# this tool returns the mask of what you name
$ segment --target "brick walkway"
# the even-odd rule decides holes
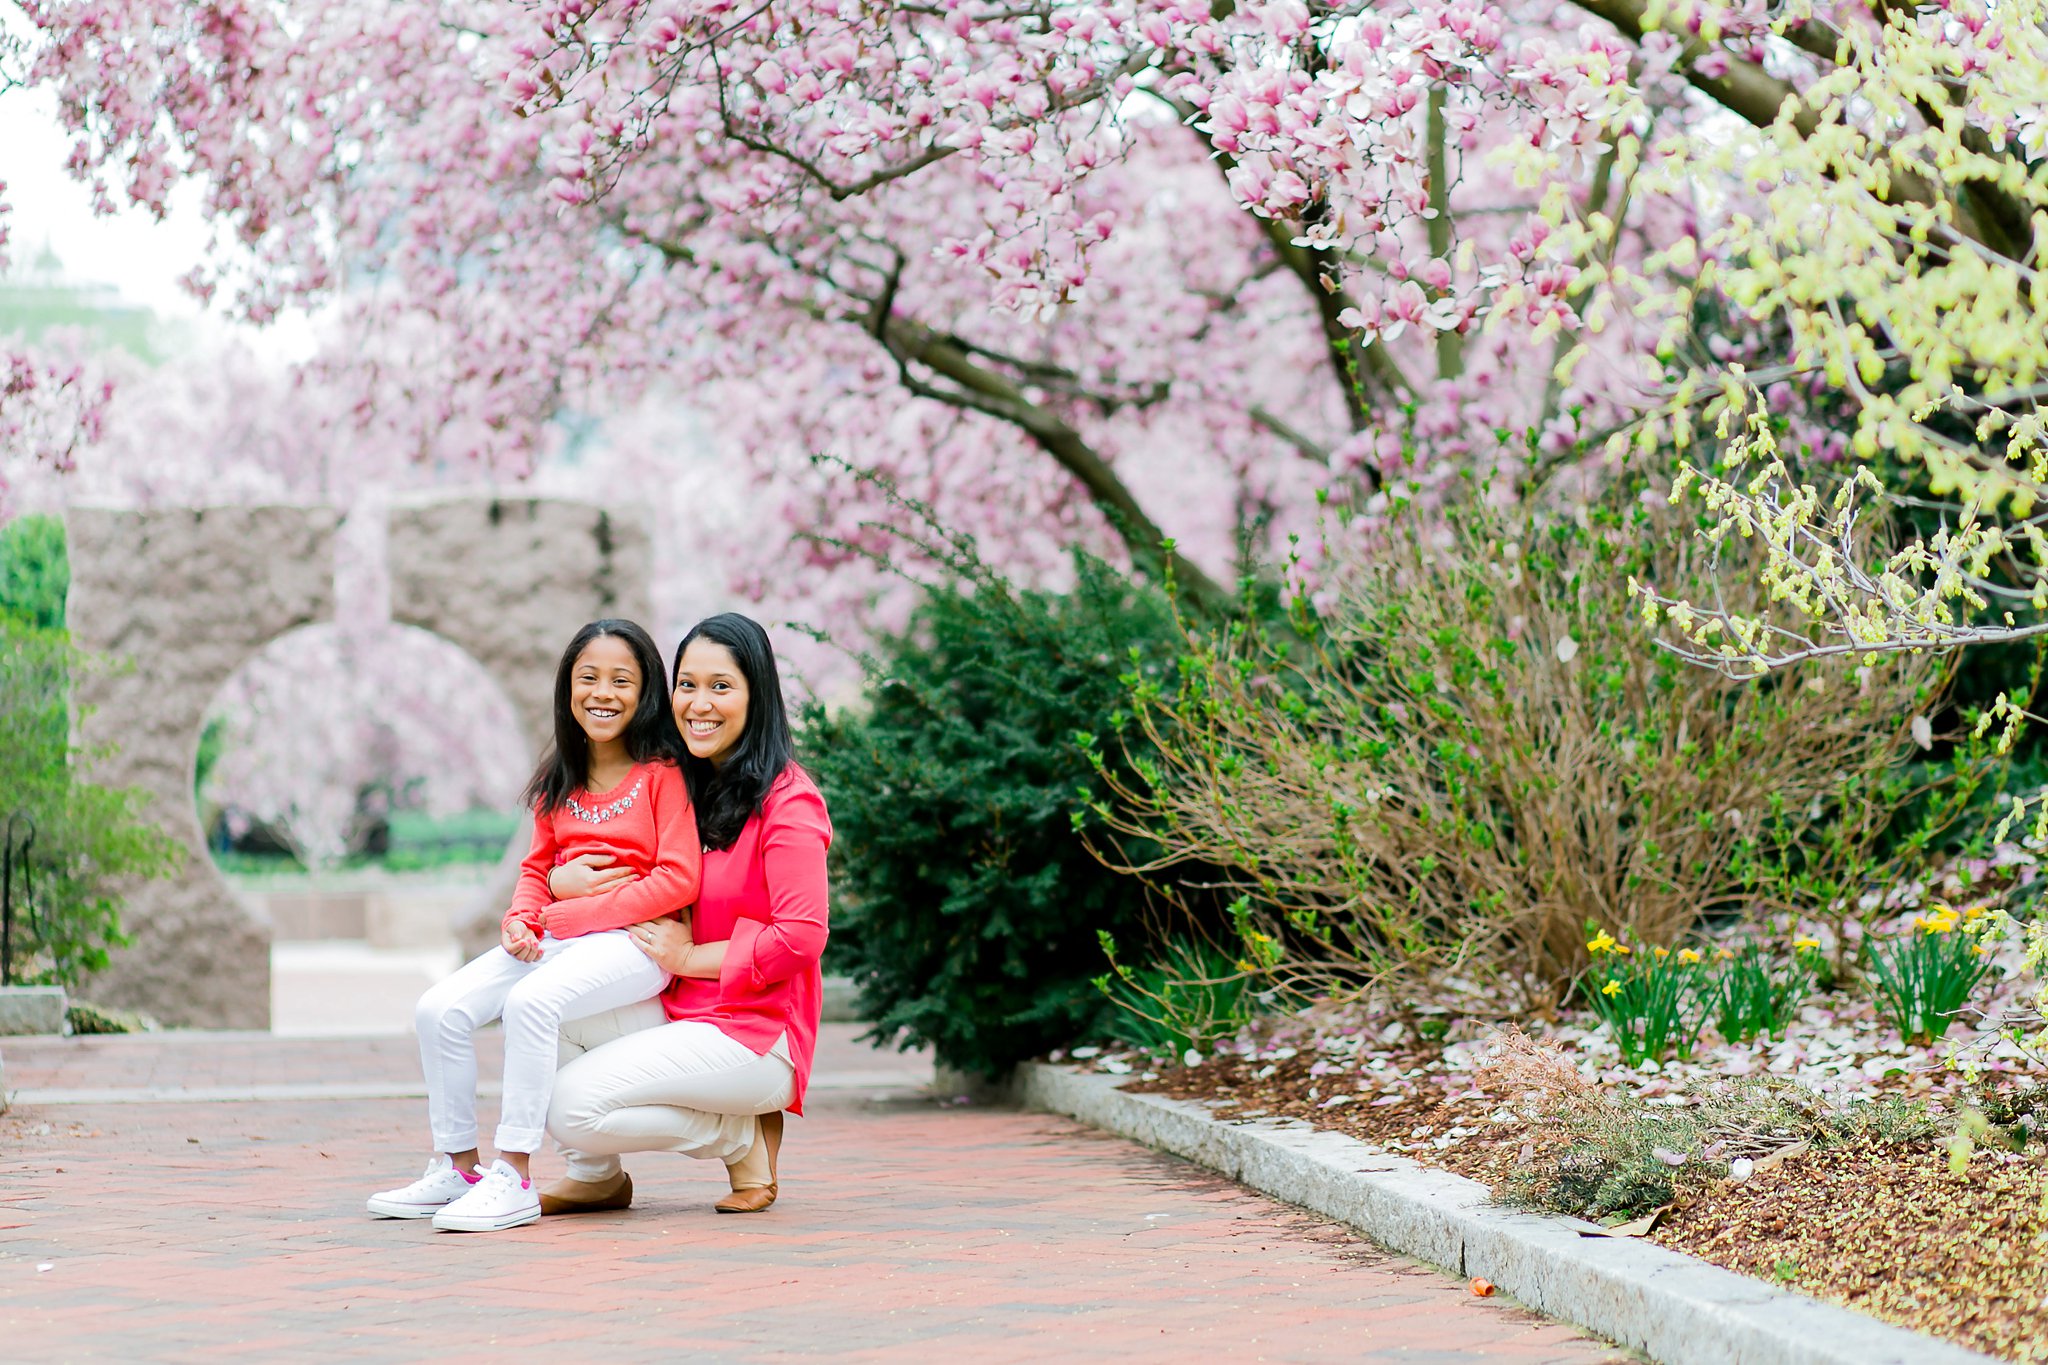
[[[10,1362],[87,1360],[500,1359],[524,1347],[551,1348],[555,1360],[728,1360],[824,1356],[856,1361],[1141,1359],[1576,1362],[1623,1360],[1613,1349],[1369,1246],[1335,1225],[1253,1194],[1190,1165],[1051,1117],[942,1102],[924,1093],[922,1063],[853,1045],[850,1026],[830,1026],[809,1117],[792,1123],[784,1153],[783,1200],[766,1216],[715,1217],[708,1206],[724,1186],[716,1165],[650,1155],[632,1161],[641,1202],[626,1214],[555,1220],[493,1236],[457,1236],[362,1215],[365,1193],[414,1174],[423,1119],[410,1040],[277,1040],[255,1034],[4,1041],[9,1080],[28,1100],[0,1121],[0,1357]]]

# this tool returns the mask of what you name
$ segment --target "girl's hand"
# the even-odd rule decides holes
[[[612,855],[597,853],[585,853],[550,870],[548,878],[550,893],[556,900],[568,900],[612,890],[638,880],[638,875],[628,866],[615,866],[616,858]]]
[[[684,962],[695,945],[688,925],[679,919],[665,918],[643,922],[630,926],[628,932],[634,943],[657,965],[672,975],[680,975]]]
[[[501,928],[501,946],[512,956],[521,962],[532,963],[540,960],[542,952],[539,940],[530,927],[522,921],[513,920],[505,923]]]

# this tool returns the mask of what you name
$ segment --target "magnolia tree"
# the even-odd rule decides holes
[[[45,480],[73,469],[77,450],[100,439],[112,391],[107,381],[93,379],[86,365],[56,358],[24,346],[0,345],[0,520],[17,512],[10,492],[25,481]]]
[[[1622,425],[1664,396],[1651,342],[1663,318],[1613,306],[1595,285],[1689,232],[1729,191],[1651,179],[1663,142],[1729,110],[1767,124],[1792,90],[1761,21],[1661,30],[1628,3],[1086,4],[457,3],[173,4],[166,0],[20,0],[35,31],[28,78],[51,87],[80,141],[72,165],[105,196],[160,207],[173,182],[198,179],[220,238],[193,287],[252,318],[338,295],[349,335],[380,338],[376,360],[345,347],[324,363],[395,450],[504,467],[529,463],[563,410],[616,411],[652,393],[700,412],[727,459],[706,481],[769,484],[751,510],[821,538],[781,564],[803,576],[865,546],[873,486],[819,475],[804,462],[822,452],[885,475],[1010,565],[1046,571],[1075,539],[1114,547],[1213,599],[1238,547],[1313,524],[1315,492],[1358,507],[1471,463],[1505,466],[1512,486],[1575,463],[1578,439]]]
[[[2031,266],[2033,9],[1841,4],[1475,3],[899,3],[605,0],[171,4],[168,0],[16,0],[32,28],[21,77],[52,88],[79,141],[71,166],[104,196],[159,208],[177,180],[198,180],[219,237],[192,286],[257,321],[295,304],[340,297],[345,344],[322,362],[351,416],[413,459],[527,468],[564,411],[615,411],[649,396],[700,412],[728,461],[691,472],[709,487],[769,483],[746,510],[822,537],[776,565],[798,579],[867,544],[871,486],[818,475],[806,458],[835,453],[915,494],[1005,562],[1042,570],[1076,537],[1109,544],[1215,598],[1235,544],[1305,527],[1317,491],[1362,510],[1474,462],[1506,470],[1509,490],[1575,467],[1587,438],[1615,433],[1653,448],[1692,437],[1756,377],[1795,445],[1838,455],[1811,381],[1856,378],[1863,440],[1910,449],[1958,366],[1898,330],[1938,300],[1968,290],[1986,325]],[[1982,583],[2004,545],[1952,535],[1949,580]],[[1926,293],[1885,293],[1906,278],[1936,280]]]

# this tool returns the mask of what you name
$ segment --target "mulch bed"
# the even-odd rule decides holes
[[[1860,1140],[1817,1149],[1760,1170],[1741,1184],[1721,1180],[1682,1196],[1649,1236],[1659,1244],[2025,1365],[2048,1365],[2048,1167],[2038,1149],[2027,1155],[1978,1149],[1961,1177],[1951,1173],[1947,1151],[1930,1140],[1882,1146]],[[1156,1066],[1131,1080],[1130,1089],[1211,1103],[1221,1119],[1279,1116],[1302,1120],[1479,1180],[1503,1195],[1558,1137],[1482,1090],[1443,1044],[1417,1041],[1406,1047],[1330,1051],[1313,1043],[1300,1047],[1249,1043],[1243,1055],[1217,1054],[1190,1066],[1107,1057],[1109,1071]],[[1924,1072],[1885,1076],[1885,1088],[1924,1093],[1932,1089]]]

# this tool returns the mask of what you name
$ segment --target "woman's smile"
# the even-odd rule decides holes
[[[672,698],[673,711],[687,747],[694,757],[718,765],[733,753],[745,729],[748,717],[749,691],[745,675],[729,648],[713,640],[701,637],[690,642],[677,664],[675,689]]]

